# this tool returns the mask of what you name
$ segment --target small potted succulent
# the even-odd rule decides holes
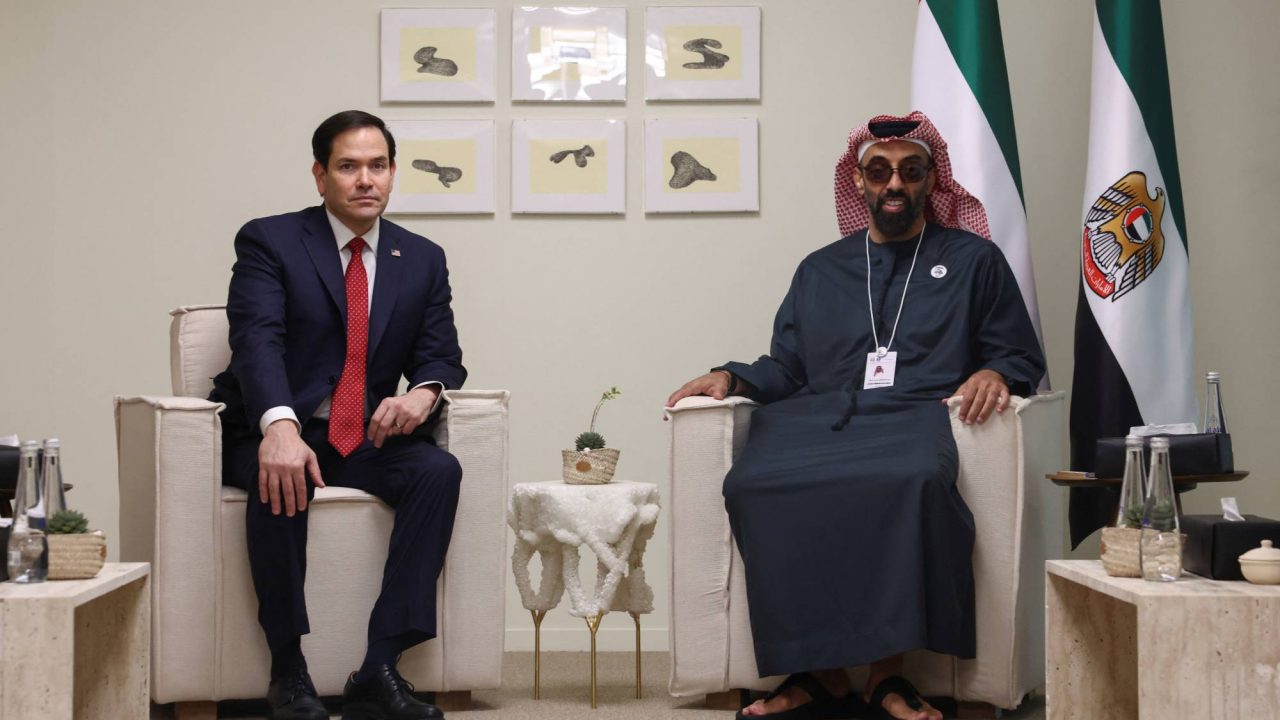
[[[612,387],[603,393],[595,408],[588,431],[579,434],[575,440],[575,450],[562,450],[564,482],[571,484],[604,484],[611,481],[620,455],[620,450],[606,447],[605,438],[594,430],[599,411],[605,402],[619,396],[621,392],[617,387]]]
[[[46,529],[48,548],[48,579],[55,580],[92,578],[100,571],[105,561],[107,552],[105,536],[102,531],[88,531],[88,519],[78,511],[68,509],[57,512],[48,522]]]

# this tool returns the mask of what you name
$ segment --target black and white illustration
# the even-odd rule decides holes
[[[455,61],[445,58],[435,57],[439,49],[433,46],[426,46],[419,49],[414,55],[414,61],[420,64],[417,72],[426,73],[448,77],[452,77],[458,75],[458,66]]]
[[[690,153],[680,149],[671,155],[670,161],[673,168],[673,172],[668,184],[671,188],[679,189],[687,187],[698,181],[716,182],[717,178],[712,170],[703,165]]]
[[[561,150],[554,153],[549,157],[549,161],[557,164],[563,161],[569,156],[573,156],[575,165],[580,168],[586,168],[590,158],[594,157],[595,153],[593,148],[588,144],[584,144],[581,148],[573,149]]]
[[[723,43],[713,38],[699,38],[683,42],[682,47],[685,51],[702,55],[702,59],[698,61],[685,62],[681,65],[686,69],[697,70],[722,70],[730,60],[730,56],[717,51],[723,47]]]
[[[437,175],[440,183],[446,188],[451,188],[453,183],[459,181],[463,176],[463,172],[461,168],[440,165],[434,161],[429,159],[414,159],[410,165],[417,170]]]
[[[645,141],[644,200],[646,213],[747,212],[759,211],[758,128],[756,118],[721,118],[698,119],[676,118],[649,119],[645,124]]]
[[[396,140],[398,161],[393,190],[387,209],[387,213],[454,213],[485,214],[494,212],[494,123],[490,120],[427,120],[419,121],[393,120],[386,123]]]
[[[491,102],[495,99],[494,86],[496,55],[495,40],[496,12],[491,9],[384,9],[381,13],[381,100],[385,102]]]
[[[561,120],[514,120],[512,127],[512,213],[620,214],[625,212],[625,182],[626,152],[625,121],[619,119]]]
[[[760,35],[761,11],[760,7],[724,6],[664,6],[647,8],[645,35],[645,98],[650,101],[673,100],[757,100],[761,98],[760,83],[761,70]]]

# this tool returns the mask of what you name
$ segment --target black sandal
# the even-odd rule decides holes
[[[811,674],[807,672],[791,674],[774,690],[766,696],[765,700],[772,699],[791,687],[797,687],[809,695],[809,701],[788,710],[759,716],[746,716],[740,709],[736,715],[736,720],[754,720],[758,717],[762,720],[838,720],[858,717],[861,705],[855,691],[842,698],[836,698]]]
[[[887,677],[876,686],[871,695],[868,706],[876,715],[872,716],[878,720],[898,720],[882,706],[884,701],[888,694],[898,694],[911,710],[919,711],[924,709],[924,702],[918,690],[907,680],[901,676],[896,675]]]

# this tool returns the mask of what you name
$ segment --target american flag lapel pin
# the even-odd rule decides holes
[[[399,249],[392,249],[390,253],[392,257],[400,257],[401,253]]]

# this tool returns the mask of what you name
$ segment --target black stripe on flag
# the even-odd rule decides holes
[[[1095,466],[1096,442],[1098,438],[1128,435],[1130,427],[1144,424],[1132,390],[1125,375],[1095,320],[1081,282],[1078,298],[1075,333],[1075,359],[1070,413],[1071,465],[1072,470],[1093,471]],[[1077,546],[1094,531],[1110,523],[1118,503],[1118,488],[1071,488],[1069,522],[1072,548]]]

